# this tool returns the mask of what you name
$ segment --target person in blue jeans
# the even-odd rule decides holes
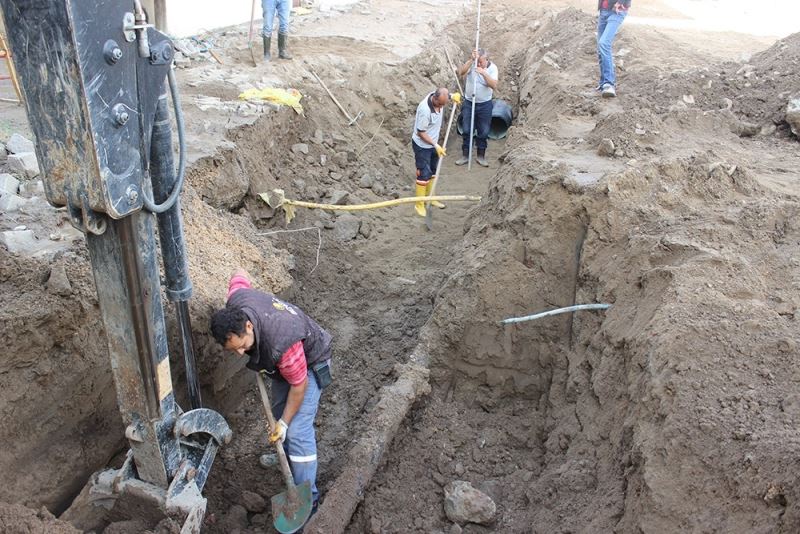
[[[279,21],[278,46],[280,59],[292,59],[292,55],[288,52],[289,18],[292,5],[292,0],[262,0],[263,20],[263,28],[262,35],[264,50],[264,61],[267,62],[271,60],[271,37],[273,30],[274,19],[277,11]]]
[[[457,75],[461,77],[466,76],[464,87],[465,97],[460,119],[463,138],[462,145],[462,157],[455,162],[456,166],[469,163],[469,150],[470,140],[474,133],[474,145],[477,150],[476,162],[483,167],[489,167],[486,157],[487,141],[491,126],[493,105],[493,92],[497,90],[499,77],[497,65],[492,62],[487,51],[483,49],[473,51],[470,59],[456,69]],[[472,115],[473,99],[475,103],[474,124],[472,124]]]
[[[607,98],[616,96],[616,79],[612,48],[614,39],[631,6],[631,0],[598,0],[598,7],[599,13],[597,35],[597,47],[600,72],[600,82],[596,90],[601,91],[602,96]]]

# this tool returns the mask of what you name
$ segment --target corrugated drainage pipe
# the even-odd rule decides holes
[[[513,120],[513,111],[510,105],[506,101],[495,99],[493,103],[492,118],[488,138],[496,140],[505,138]],[[459,135],[463,135],[462,121],[460,119],[457,124],[457,130]]]

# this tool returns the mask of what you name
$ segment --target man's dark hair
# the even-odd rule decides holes
[[[224,346],[231,334],[232,335],[242,336],[246,331],[246,324],[249,319],[247,315],[243,310],[236,308],[225,307],[213,313],[210,320],[210,327],[213,336],[219,344]]]

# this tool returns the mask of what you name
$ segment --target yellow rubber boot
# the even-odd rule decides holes
[[[426,196],[430,196],[433,188],[434,181],[436,177],[434,175],[428,183],[426,189]],[[443,203],[435,200],[431,201],[431,205],[437,208],[442,209],[446,208],[446,205]]]
[[[426,211],[425,202],[421,201],[415,202],[415,209],[416,213],[420,216],[425,217]],[[420,197],[426,196],[427,185],[416,182],[416,191],[415,196]],[[427,183],[430,184],[430,182]]]

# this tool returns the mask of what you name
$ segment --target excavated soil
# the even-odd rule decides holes
[[[499,93],[516,111],[508,139],[490,144],[491,168],[468,171],[446,159],[438,192],[485,195],[481,204],[453,203],[435,214],[432,233],[406,207],[359,213],[355,238],[341,238],[347,216],[301,209],[291,225],[257,198],[258,193],[282,187],[289,198],[323,202],[346,191],[350,204],[410,195],[414,165],[407,139],[415,105],[432,86],[453,84],[441,46],[460,62],[474,37],[474,13],[452,1],[446,17],[425,2],[406,21],[394,21],[408,1],[371,0],[339,16],[300,23],[294,53],[304,59],[253,69],[241,29],[220,34],[222,65],[194,61],[181,71],[192,165],[182,203],[195,293],[191,310],[205,402],[227,415],[236,439],[219,453],[204,493],[210,499],[205,532],[270,532],[269,497],[283,489],[277,471],[260,468],[257,457],[267,450],[259,401],[243,362],[222,353],[207,333],[208,315],[223,302],[227,274],[238,264],[250,270],[259,286],[298,304],[334,334],[335,382],[324,394],[318,418],[321,492],[332,489],[385,386],[419,343],[433,356],[430,394],[419,399],[407,415],[347,532],[796,532],[800,527],[797,505],[797,356],[800,265],[797,142],[784,122],[786,99],[798,86],[799,35],[778,41],[756,55],[764,40],[715,35],[710,50],[702,48],[702,37],[629,24],[617,39],[620,97],[609,102],[591,91],[597,74],[592,15],[558,4],[556,10],[512,0],[484,4],[482,35],[502,73]],[[125,447],[85,245],[79,240],[42,257],[28,258],[0,251],[0,338],[8,348],[0,366],[0,434],[7,445],[0,454],[0,502],[0,530],[12,532],[71,532],[69,525],[28,507],[61,513],[95,470],[116,461]],[[455,480],[466,480],[495,500],[498,515],[489,525],[452,524],[443,511],[443,487]],[[238,93],[253,85],[282,85],[301,90],[304,113],[236,102]],[[66,222],[62,211],[41,209],[0,219],[3,230],[25,223],[43,239]],[[501,327],[499,319],[591,301],[612,304],[611,308]],[[358,128],[350,126],[311,74],[314,70],[352,114],[363,111]],[[105,532],[170,531],[170,525],[112,524]],[[643,16],[675,15],[669,8],[643,5]],[[602,140],[615,144],[612,157],[596,154]],[[180,361],[173,362],[176,390],[183,392]],[[748,63],[731,61],[733,49],[748,53]],[[63,271],[70,287],[47,283]],[[461,140],[453,136],[447,150],[458,155]],[[403,39],[424,22],[428,29]],[[433,46],[423,35],[442,35]]]

